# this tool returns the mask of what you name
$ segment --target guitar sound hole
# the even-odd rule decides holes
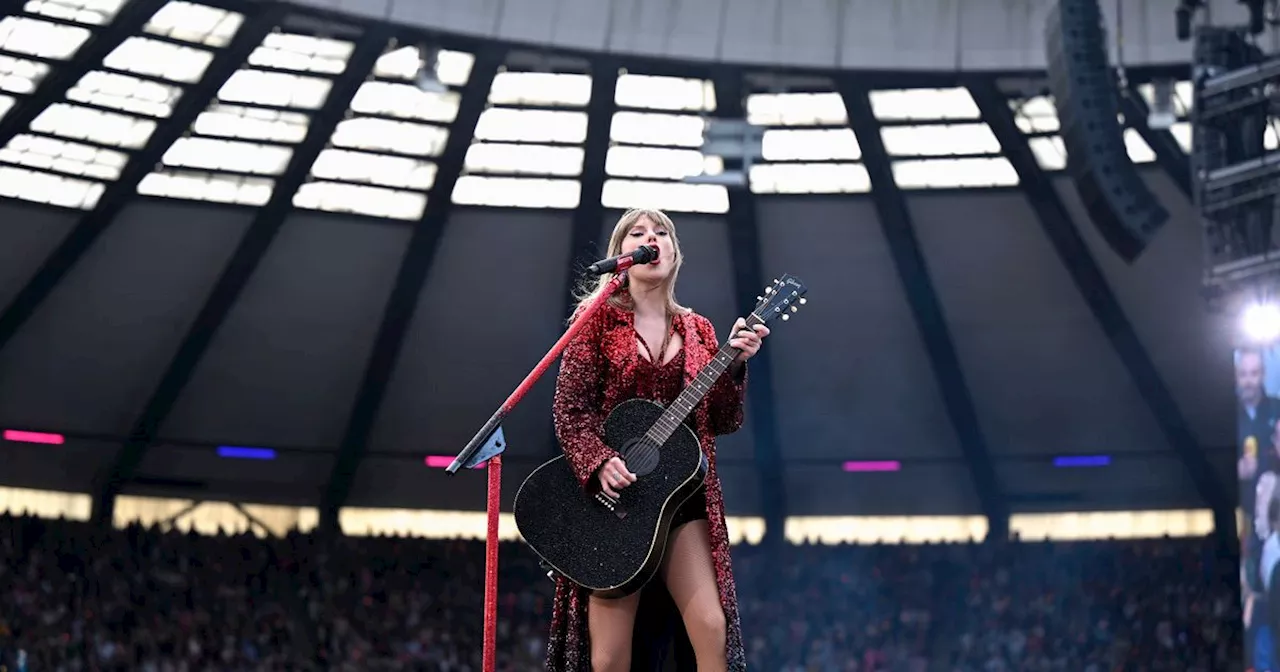
[[[659,450],[642,437],[627,442],[623,447],[622,453],[628,469],[638,476],[643,476],[649,474],[657,467],[659,460]]]

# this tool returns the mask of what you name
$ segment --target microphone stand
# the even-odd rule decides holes
[[[499,541],[498,536],[500,503],[502,454],[505,449],[506,443],[500,424],[594,314],[622,285],[626,278],[626,269],[633,263],[629,257],[619,261],[617,275],[608,282],[598,296],[588,304],[560,338],[481,428],[446,469],[447,473],[454,474],[461,468],[477,468],[483,464],[487,466],[487,487],[486,514],[487,518],[485,576],[482,672],[496,672],[497,570]]]

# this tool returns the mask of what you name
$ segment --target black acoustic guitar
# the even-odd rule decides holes
[[[581,487],[563,454],[539,466],[524,481],[516,494],[513,510],[516,525],[523,539],[554,572],[602,597],[622,597],[640,590],[657,572],[665,552],[670,522],[680,505],[702,485],[709,466],[696,434],[684,421],[740,352],[726,343],[668,408],[649,400],[631,399],[614,407],[603,426],[605,444],[617,451],[638,479],[613,498],[601,492],[590,494]],[[805,285],[794,276],[786,275],[772,283],[746,321],[748,328],[787,318],[804,303]]]

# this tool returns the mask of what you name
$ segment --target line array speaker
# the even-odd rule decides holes
[[[1102,14],[1097,0],[1059,0],[1047,17],[1045,39],[1050,89],[1054,97],[1062,137],[1067,153],[1067,169],[1093,223],[1115,252],[1128,262],[1133,262],[1168,219],[1168,213],[1152,194],[1129,158],[1118,116],[1120,108],[1116,80],[1108,62]]]

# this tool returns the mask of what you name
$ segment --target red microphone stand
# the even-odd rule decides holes
[[[500,504],[502,455],[506,445],[500,423],[520,401],[592,316],[624,283],[627,269],[635,262],[629,255],[618,260],[616,276],[609,281],[595,299],[583,309],[567,330],[482,427],[445,471],[452,474],[461,468],[475,468],[485,463],[487,467],[487,490],[486,513],[487,517],[483,646],[483,672],[496,672],[497,571],[499,541],[498,536]]]

